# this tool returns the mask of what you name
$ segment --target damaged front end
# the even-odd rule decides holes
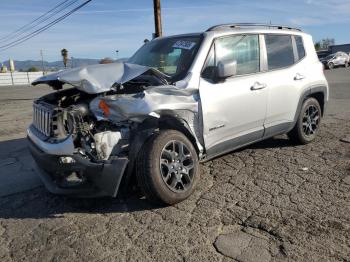
[[[34,103],[33,122],[27,131],[30,150],[39,168],[39,173],[48,190],[57,194],[66,194],[84,196],[116,196],[122,179],[128,181],[131,176],[138,152],[148,137],[158,130],[164,128],[178,129],[186,134],[195,145],[199,154],[203,151],[201,124],[199,109],[199,97],[197,88],[184,88],[184,79],[181,88],[168,80],[167,76],[156,70],[148,67],[125,63],[115,63],[106,65],[97,65],[68,70],[45,76],[36,80],[33,84],[48,84],[58,91],[37,99]],[[64,84],[71,84],[74,88],[62,89]]]

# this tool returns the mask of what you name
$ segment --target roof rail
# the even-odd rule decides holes
[[[207,29],[206,32],[211,31],[215,31],[225,29],[238,29],[243,27],[248,28],[265,28],[272,29],[270,28],[276,29],[280,29],[280,30],[284,29],[291,30],[301,31],[301,29],[287,26],[279,25],[268,24],[250,23],[233,23],[231,24],[222,24],[213,26]]]

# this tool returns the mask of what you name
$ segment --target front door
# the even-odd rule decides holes
[[[243,145],[258,140],[263,136],[264,130],[263,125],[266,113],[268,86],[263,81],[262,74],[260,74],[260,54],[259,35],[232,35],[219,38],[215,40],[203,71],[200,83],[200,90],[201,104],[203,116],[203,130],[205,146],[208,155],[215,155],[223,153],[238,146]],[[236,75],[225,79],[216,79],[215,74],[215,68],[220,61],[236,61],[237,65],[237,70]]]

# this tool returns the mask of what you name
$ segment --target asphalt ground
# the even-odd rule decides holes
[[[290,143],[286,136],[279,136],[231,153],[201,165],[201,178],[196,192],[187,200],[177,205],[169,207],[157,207],[134,193],[126,199],[73,199],[51,195],[43,188],[35,172],[33,161],[26,148],[25,129],[31,121],[31,105],[33,99],[51,91],[48,87],[0,87],[0,196],[0,261],[171,261],[286,261],[350,261],[350,144],[340,141],[350,135],[350,69],[339,69],[325,72],[330,84],[330,99],[319,135],[315,142],[305,146],[297,146]]]

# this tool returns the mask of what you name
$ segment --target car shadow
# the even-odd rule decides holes
[[[297,145],[291,141],[286,135],[282,135],[276,137],[270,138],[266,140],[261,141],[243,148],[243,150],[247,148],[254,149],[261,149],[276,148],[293,147]]]
[[[151,210],[164,208],[165,206],[155,204],[150,202],[146,199],[136,190],[131,191],[125,196],[120,196],[116,199],[110,198],[74,198],[54,195],[50,193],[42,186],[25,192],[10,195],[0,198],[0,219],[25,219],[29,218],[33,219],[54,218],[64,217],[66,213],[106,214],[111,213],[121,213],[128,212],[128,213],[146,210]],[[246,147],[232,152],[231,153],[242,151],[248,149],[280,148],[294,146],[286,137],[276,137]],[[0,149],[12,144],[7,141],[5,142],[0,142]],[[22,147],[24,141],[20,140],[16,144],[20,143],[17,147]]]
[[[143,197],[139,197],[134,194],[129,194],[126,199],[125,197],[111,198],[107,197],[99,198],[76,198],[54,195],[50,193],[42,186],[42,187],[18,194],[0,198],[0,219],[39,219],[62,218],[68,213],[93,214],[126,213],[124,212],[130,213],[139,211],[159,209],[166,207],[161,205],[153,204]]]

